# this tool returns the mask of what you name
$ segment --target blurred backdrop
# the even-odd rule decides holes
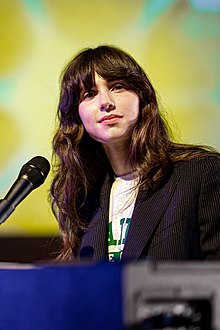
[[[181,142],[205,144],[220,148],[220,0],[113,0],[109,1],[97,0],[0,0],[0,198],[3,198],[16,178],[23,164],[36,155],[41,155],[51,160],[51,143],[56,123],[55,118],[59,92],[59,78],[61,70],[69,59],[83,48],[106,44],[116,45],[129,52],[147,72],[158,94],[162,108],[169,118],[176,140]],[[57,224],[52,214],[48,200],[48,192],[52,176],[52,172],[47,178],[46,183],[30,194],[0,228],[0,242],[5,242],[7,238],[46,238],[57,235],[58,230]]]

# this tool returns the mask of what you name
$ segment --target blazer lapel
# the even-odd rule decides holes
[[[99,261],[107,258],[107,252],[108,254],[107,247],[108,234],[109,214],[109,201],[110,191],[112,183],[111,178],[107,175],[102,188],[100,196],[100,204],[99,208],[97,212],[93,218],[88,228],[83,236],[80,249],[80,254],[81,258],[91,259],[94,261]]]
[[[140,257],[142,252],[146,245],[149,241],[153,232],[160,221],[172,197],[180,177],[180,175],[176,175],[174,172],[164,186],[154,193],[150,195],[145,191],[139,191],[132,218],[130,226],[126,240],[124,250],[122,256],[122,260],[136,260]]]

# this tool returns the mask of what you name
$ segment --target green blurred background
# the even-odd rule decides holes
[[[208,144],[220,149],[220,5],[220,0],[123,0],[119,1],[89,0],[0,0],[0,199],[4,196],[16,178],[22,165],[34,156],[41,155],[51,160],[51,142],[55,127],[55,117],[59,93],[59,75],[67,60],[83,48],[103,44],[116,45],[126,50],[138,61],[148,74],[158,94],[162,107],[167,114],[174,130],[177,141],[191,143]],[[48,198],[48,192],[51,180],[51,173],[47,178],[46,183],[30,194],[0,228],[0,237],[46,237],[56,235],[58,229],[56,221],[51,213]]]

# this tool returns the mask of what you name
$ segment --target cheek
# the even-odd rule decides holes
[[[78,109],[78,113],[81,120],[84,126],[85,126],[89,119],[88,113],[83,107],[79,107]]]
[[[94,122],[93,117],[88,111],[85,110],[87,109],[79,108],[79,111],[78,109],[79,116],[84,127],[86,131],[90,134],[93,130],[94,126]]]
[[[78,108],[78,113],[79,117],[83,123],[84,113],[83,109],[80,105]]]
[[[136,120],[138,119],[140,111],[139,103],[139,99],[138,98],[136,99],[131,100],[134,101],[130,103],[131,107],[130,110],[130,114],[132,118],[130,119]]]

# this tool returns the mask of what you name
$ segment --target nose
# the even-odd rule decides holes
[[[110,96],[107,92],[101,95],[100,96],[100,111],[107,111],[107,112],[111,111],[115,109],[115,105],[111,98],[110,97]]]

